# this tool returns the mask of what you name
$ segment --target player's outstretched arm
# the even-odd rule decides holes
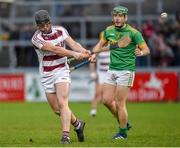
[[[84,48],[77,42],[69,36],[68,36],[65,41],[66,41],[67,45],[73,50],[77,52],[84,52],[87,50]]]
[[[102,50],[103,48],[101,47],[103,47],[105,43],[101,38],[97,44],[96,44],[92,50],[93,53],[98,53],[104,50]]]
[[[100,39],[98,43],[96,44],[92,50],[92,54],[93,53],[91,57],[88,59],[92,62],[96,62],[96,57],[97,53],[108,50],[109,48],[108,47],[106,48],[103,46],[107,43],[103,41],[105,40]]]
[[[42,47],[41,50],[43,50],[47,51],[52,52],[60,56],[74,57],[76,59],[82,59],[83,57],[84,56],[80,53],[70,50],[68,50],[62,47],[53,45],[52,43],[44,42]]]

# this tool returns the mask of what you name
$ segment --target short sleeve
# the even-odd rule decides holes
[[[38,32],[37,34],[36,32],[32,38],[32,41],[33,45],[39,49],[41,49],[43,46],[43,40],[38,36]]]
[[[145,43],[145,41],[142,35],[138,30],[134,35],[134,40],[137,45],[140,45]]]
[[[105,32],[103,31],[102,31],[99,36],[99,38],[105,42],[107,41],[105,36]]]
[[[62,30],[61,30],[63,35],[63,39],[66,40],[66,39],[69,35],[68,31],[63,27],[62,26]]]

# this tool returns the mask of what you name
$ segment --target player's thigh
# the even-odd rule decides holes
[[[58,100],[59,103],[68,103],[68,99],[70,87],[70,83],[68,82],[60,82],[55,84],[56,93]]]
[[[41,83],[45,92],[48,93],[55,93],[54,83],[54,79],[53,76],[48,76],[50,77],[42,77],[41,79]]]
[[[58,99],[57,101],[56,93],[46,93],[47,100],[49,104],[53,110],[55,112],[59,112]]]
[[[120,86],[127,86],[132,87],[134,82],[135,75],[136,74],[132,71],[122,70],[124,71],[114,71],[114,72],[116,79],[116,84]]]
[[[67,102],[69,93],[70,84],[71,82],[69,70],[64,69],[60,69],[62,70],[57,71],[54,76],[54,84],[56,93],[58,100],[58,102],[62,102],[63,101]]]
[[[121,102],[125,102],[127,99],[130,91],[130,87],[121,85],[117,85],[115,95],[117,97],[115,97],[117,101]]]
[[[103,90],[102,89],[103,94],[102,92],[103,100],[103,102],[106,103],[110,103],[114,100],[115,96],[115,94],[116,86],[111,84],[105,83],[104,83],[102,88]]]

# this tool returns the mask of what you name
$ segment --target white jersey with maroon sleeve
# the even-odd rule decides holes
[[[39,61],[39,67],[40,75],[43,76],[47,76],[52,75],[52,73],[58,69],[64,68],[69,69],[67,62],[67,57],[62,57],[57,55],[52,52],[45,51],[41,50],[42,47],[44,42],[49,42],[57,46],[65,47],[65,40],[69,35],[66,29],[60,26],[51,26],[52,28],[52,32],[48,34],[43,34],[41,31],[37,30],[33,36],[32,38],[32,42],[35,48],[35,50],[37,53]]]
[[[106,76],[107,71],[108,71],[110,60],[110,52],[108,51],[104,52],[102,52],[98,54],[97,67],[98,81],[100,84],[103,84]]]
[[[97,71],[103,71],[107,72],[109,66],[110,60],[110,52],[108,51],[104,52],[102,52],[98,54],[97,67]]]

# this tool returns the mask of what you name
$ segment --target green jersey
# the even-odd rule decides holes
[[[134,28],[127,24],[126,25],[126,26],[122,28],[117,28],[113,25],[106,28],[103,32],[100,38],[111,44],[116,44],[121,45],[116,47],[118,48],[113,48],[110,52],[110,62],[109,69],[112,70],[124,70],[135,71],[135,61],[136,57],[135,54],[135,50],[137,45],[140,47],[144,46],[146,44],[140,32]]]

